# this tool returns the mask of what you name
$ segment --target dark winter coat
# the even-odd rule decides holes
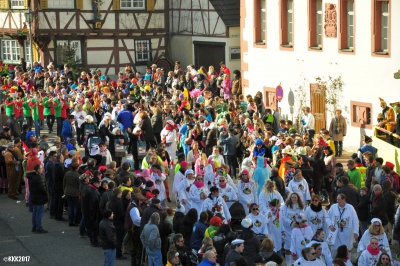
[[[144,133],[146,142],[147,141],[153,141],[154,139],[154,132],[151,123],[150,119],[147,117],[146,117],[142,120],[142,124],[141,128]]]
[[[203,221],[199,220],[199,221],[195,223],[193,228],[193,232],[191,236],[190,245],[192,249],[198,250],[201,248],[202,244],[202,240],[204,239],[204,235],[205,231],[208,227]]]
[[[58,161],[57,160],[54,164],[55,174],[55,192],[60,193],[64,193],[63,181],[64,179],[64,167],[62,163]],[[77,188],[79,189],[79,187]],[[78,191],[79,194],[79,190]]]
[[[155,205],[150,205],[150,206],[146,208],[143,212],[141,216],[141,219],[140,230],[143,231],[144,226],[149,222],[150,218],[153,213],[158,212],[160,215],[161,217],[161,209],[160,209]]]
[[[47,189],[45,183],[44,177],[40,175],[34,171],[29,171],[31,172],[27,172],[27,177],[29,185],[30,195],[30,199],[33,205],[43,205],[47,203],[48,201],[48,196]]]
[[[95,230],[98,228],[99,222],[99,201],[100,195],[96,187],[91,184],[90,184],[86,191],[82,200],[82,210],[84,218],[85,218],[86,226],[88,228]]]
[[[108,203],[106,203],[106,209],[107,209],[111,210],[114,214],[113,222],[114,226],[118,227],[122,227],[124,225],[125,217],[125,211],[123,203],[121,199],[114,195]]]
[[[256,261],[257,262],[261,261],[261,258],[259,254],[261,246],[261,242],[257,236],[250,228],[245,228],[242,232],[238,238],[244,240],[244,249],[242,254],[246,259],[248,263],[249,266],[254,266]]]
[[[372,198],[371,207],[371,218],[378,218],[382,221],[382,225],[385,226],[387,225],[388,221],[388,216],[386,212],[385,213],[386,207],[385,208],[386,204],[385,199],[383,196],[383,194],[379,196],[375,196]]]
[[[103,249],[115,249],[116,247],[117,241],[116,230],[113,224],[113,221],[108,219],[104,219],[100,222],[99,227],[99,237],[101,240]]]
[[[162,116],[161,112],[159,112],[155,114],[151,117],[151,123],[154,134],[160,134],[163,128],[163,123]]]
[[[358,204],[358,209],[357,214],[360,221],[370,221],[369,212],[369,195],[367,195],[363,197],[360,197],[360,200]]]

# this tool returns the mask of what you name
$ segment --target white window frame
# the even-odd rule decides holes
[[[152,57],[151,50],[151,40],[149,39],[145,39],[147,40],[136,40],[134,41],[135,47],[135,62],[138,63],[146,63],[149,61],[151,61],[151,55]],[[142,47],[144,45],[147,47]]]
[[[25,9],[25,1],[23,0],[10,0],[10,3],[11,9]]]
[[[57,40],[56,43],[56,50],[59,45],[65,46],[64,45],[71,45],[75,47],[76,48],[75,61],[77,61],[78,64],[82,64],[82,50],[81,41],[79,40]]]
[[[24,56],[25,62],[33,62],[31,58],[31,56],[30,41],[28,40],[24,40],[24,50],[25,58]]]
[[[385,1],[382,1],[381,4],[381,11],[382,9],[381,16],[381,51],[386,52],[388,52],[389,48],[389,22],[389,2]]]
[[[17,40],[9,39],[1,39],[1,54],[0,56],[4,62],[9,63],[18,63],[20,59],[20,46]]]
[[[354,0],[348,0],[347,3],[347,15],[346,13],[347,19],[347,26],[346,24],[347,29],[346,31],[347,33],[346,39],[347,37],[347,43],[348,49],[354,49]]]
[[[316,3],[316,43],[319,48],[323,47],[322,46],[323,30],[323,19],[322,4],[322,0],[317,0]]]
[[[75,7],[75,1],[73,0],[48,0],[48,9],[74,9]]]
[[[260,3],[261,7],[260,12],[260,19],[261,25],[260,30],[261,28],[260,37],[261,40],[265,45],[266,41],[266,19],[267,15],[266,10],[266,0],[261,0]]]
[[[120,9],[131,10],[144,10],[146,7],[146,1],[144,0],[120,0]]]
[[[287,26],[287,41],[289,46],[292,46],[293,44],[293,7],[294,1],[292,0],[287,0],[287,22],[286,20]]]

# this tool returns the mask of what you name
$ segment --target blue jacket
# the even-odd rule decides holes
[[[65,142],[66,138],[70,138],[71,140],[72,136],[72,127],[71,123],[67,120],[64,120],[62,127],[61,134]]]
[[[261,192],[266,180],[269,179],[270,175],[270,173],[265,166],[263,157],[258,156],[257,159],[257,166],[254,172],[253,176],[253,180],[257,183],[258,187],[258,194],[257,194],[258,196]]]
[[[201,248],[202,244],[202,240],[204,239],[204,235],[205,231],[208,227],[205,223],[199,220],[199,221],[195,223],[193,229],[190,242],[190,245],[192,249],[198,250]]]
[[[237,136],[233,135],[228,136],[226,133],[225,135],[221,134],[220,135],[220,144],[223,145],[224,150],[223,153],[225,155],[235,155],[236,153],[236,146],[238,142]]]
[[[212,266],[216,265],[216,262],[212,262],[206,259],[201,260],[203,261],[197,266]]]
[[[127,110],[128,109],[123,109],[118,113],[117,120],[121,125],[121,130],[122,130],[133,127],[132,126],[134,117],[131,111]]]

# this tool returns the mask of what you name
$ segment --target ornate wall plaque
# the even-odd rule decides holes
[[[325,31],[325,35],[326,37],[335,38],[337,37],[337,17],[336,4],[326,3],[325,6],[325,26],[324,24]]]

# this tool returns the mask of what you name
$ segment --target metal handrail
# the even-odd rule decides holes
[[[386,134],[393,136],[395,138],[400,139],[400,136],[397,134],[387,130],[384,128],[378,126],[374,126],[375,130],[375,137],[376,135],[376,130],[378,130]]]

